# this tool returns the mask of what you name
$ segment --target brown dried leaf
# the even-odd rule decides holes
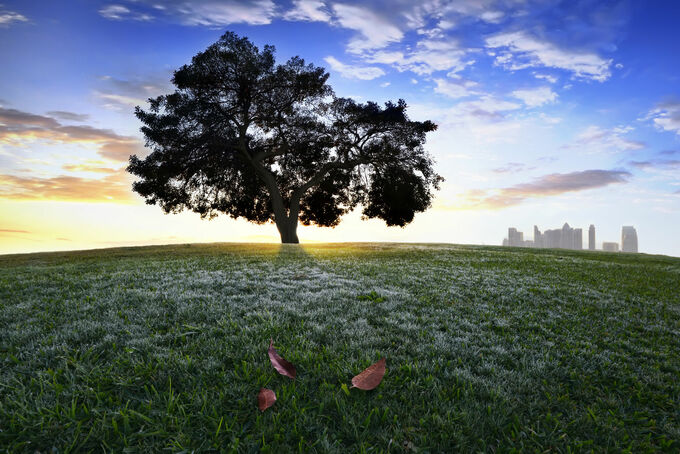
[[[295,379],[296,375],[296,369],[294,365],[281,357],[276,351],[273,343],[273,339],[270,339],[270,345],[268,351],[269,357],[272,364],[277,371],[282,375],[290,377],[291,379]]]
[[[359,374],[352,378],[352,387],[364,390],[371,390],[377,387],[381,382],[385,373],[386,367],[386,359],[383,358],[367,368]]]
[[[259,410],[263,412],[274,404],[276,400],[276,396],[274,391],[266,388],[261,388],[258,397],[258,406]]]

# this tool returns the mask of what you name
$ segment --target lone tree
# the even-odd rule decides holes
[[[143,196],[148,204],[158,204],[167,214],[189,209],[211,219],[220,213],[258,223],[275,222],[283,243],[298,243],[297,224],[336,227],[342,215],[361,204],[364,218],[381,218],[390,226],[403,226],[412,221],[415,213],[426,210],[442,178],[434,172],[432,159],[423,148],[426,133],[437,129],[431,121],[420,122],[408,120],[405,101],[387,102],[384,108],[373,102],[361,104],[347,98],[337,98],[327,83],[330,74],[296,56],[284,64],[275,64],[273,45],[260,50],[246,38],[227,31],[219,40],[174,73],[175,92],[151,99],[148,112],[137,107],[135,113],[144,125],[141,129],[151,152],[145,159],[132,155],[127,170],[141,179],[133,183],[133,190]]]

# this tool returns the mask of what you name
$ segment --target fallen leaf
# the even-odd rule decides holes
[[[258,397],[258,406],[259,410],[263,412],[274,404],[276,400],[276,396],[273,390],[265,388],[261,388]]]
[[[352,378],[352,387],[364,390],[371,390],[377,387],[382,380],[385,373],[386,360],[383,358],[367,368],[359,374]]]
[[[295,379],[296,375],[296,371],[295,366],[291,363],[282,358],[276,351],[273,343],[273,339],[270,339],[270,345],[268,351],[269,357],[272,364],[277,371],[282,375],[290,377],[291,379]]]

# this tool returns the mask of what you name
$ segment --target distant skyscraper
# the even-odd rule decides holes
[[[534,247],[540,248],[544,247],[544,244],[543,237],[540,231],[536,225],[534,227]]]
[[[544,241],[544,247],[549,248],[559,248],[560,246],[562,230],[560,229],[554,229],[550,230],[546,230],[543,235]]]
[[[577,228],[573,230],[573,239],[574,243],[573,245],[573,249],[580,250],[583,248],[583,236],[582,234],[583,232],[581,228]]]
[[[559,247],[565,249],[574,249],[574,241],[573,230],[568,223],[565,223],[562,228],[561,236],[560,240]]]
[[[619,251],[619,247],[618,243],[614,242],[604,242],[602,243],[603,249],[603,251],[613,252],[617,252]]]
[[[595,230],[595,226],[591,224],[589,228],[589,250],[595,250],[596,248]]]
[[[623,226],[622,229],[621,244],[621,248],[623,252],[629,252],[638,253],[638,242],[636,230],[633,226]]]
[[[509,228],[508,231],[508,242],[509,246],[519,247],[524,246],[523,236],[523,232],[518,232],[516,228]]]

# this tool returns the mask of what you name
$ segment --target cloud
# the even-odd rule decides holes
[[[651,119],[654,124],[658,129],[666,131],[674,132],[680,136],[680,101],[676,100],[670,100],[665,102],[658,104],[656,108],[649,112],[647,119]]]
[[[631,174],[622,170],[587,170],[561,174],[557,173],[543,176],[529,183],[524,183],[504,188],[487,190],[471,190],[463,195],[463,203],[457,206],[448,208],[463,209],[501,209],[520,204],[530,198],[554,196],[566,193],[593,189],[607,186],[613,184],[626,183]]]
[[[123,169],[115,174],[109,175],[101,179],[90,179],[71,176],[58,176],[49,178],[31,177],[20,177],[12,175],[0,174],[0,198],[14,200],[45,200],[91,202],[130,203],[135,201],[131,188],[129,177]]]
[[[630,161],[628,164],[639,169],[646,169],[644,168],[652,167],[653,165],[652,161]]]
[[[171,74],[159,74],[142,78],[138,77],[127,79],[118,78],[106,75],[99,77],[101,88],[94,92],[97,97],[105,101],[104,107],[113,110],[122,110],[129,111],[136,106],[141,106],[145,104],[147,99],[156,97],[164,93],[172,92],[171,82],[170,84]]]
[[[98,146],[98,154],[107,159],[117,162],[124,162],[128,160],[130,154],[140,154],[144,152],[141,141],[133,137],[120,135],[109,129],[101,129],[86,125],[63,125],[52,117],[32,114],[14,109],[8,109],[0,108],[0,143],[12,146],[23,146],[30,142],[38,140],[60,143],[71,143],[92,144]]]
[[[631,127],[617,127],[610,129],[604,129],[598,126],[592,125],[577,135],[576,139],[571,143],[564,146],[561,148],[577,148],[596,153],[603,152],[615,152],[639,150],[645,148],[646,144],[644,142],[627,139],[623,136],[633,130]]]
[[[162,2],[155,0],[126,1],[126,5],[116,4],[108,5],[100,10],[101,15],[112,20],[151,20],[158,17],[163,17],[173,22],[178,22],[183,25],[198,26],[219,27],[236,23],[243,23],[253,25],[263,25],[271,23],[276,14],[276,5],[270,0],[194,0],[190,1],[182,0],[166,0]]]
[[[532,89],[515,90],[511,93],[513,97],[521,100],[529,107],[538,107],[548,103],[552,103],[556,101],[558,96],[551,88],[546,86],[547,87],[540,87]]]
[[[385,75],[385,72],[381,69],[377,67],[368,67],[356,66],[344,64],[332,56],[324,57],[324,59],[330,66],[332,70],[338,72],[343,77],[352,79],[371,80]]]
[[[479,94],[472,89],[478,85],[476,82],[459,78],[455,79],[434,79],[434,81],[437,85],[434,89],[434,91],[454,99],[461,98],[477,94]]]
[[[45,116],[33,114],[13,109],[0,108],[0,132],[2,132],[2,127],[9,128],[17,126],[22,127],[26,127],[33,126],[45,128],[54,128],[59,126],[59,123],[53,118]]]
[[[653,159],[652,160],[642,161],[630,161],[628,164],[639,169],[643,170],[653,168],[657,169],[660,168],[671,168],[673,169],[680,168],[680,160]]]
[[[333,5],[333,10],[337,18],[338,23],[345,28],[358,31],[359,35],[351,40],[348,45],[348,51],[354,53],[361,53],[367,50],[383,48],[389,44],[400,41],[404,35],[400,28],[391,22],[385,14],[380,14],[366,7],[338,3]]]
[[[594,80],[602,82],[608,79],[611,75],[610,68],[612,60],[602,58],[592,51],[582,50],[575,50],[559,47],[551,42],[532,35],[525,31],[517,31],[513,32],[505,32],[490,36],[485,40],[486,48],[501,49],[495,56],[495,64],[510,70],[518,70],[533,67],[557,68],[572,72],[578,78]]]
[[[136,140],[119,140],[117,141],[111,141],[103,143],[100,147],[98,153],[101,156],[115,162],[127,162],[132,154],[140,155],[144,155],[146,151],[141,142]]]
[[[112,168],[107,167],[103,167],[89,164],[66,164],[62,166],[62,170],[63,169],[70,172],[85,172],[100,173],[109,174],[117,172],[117,170]]]
[[[32,232],[24,230],[6,229],[0,229],[0,232],[5,233],[24,233],[28,234]]]
[[[453,39],[443,40],[436,40],[426,39],[418,42],[413,50],[407,49],[403,51],[385,51],[381,50],[363,55],[364,60],[371,63],[379,63],[392,65],[400,71],[411,71],[420,75],[428,75],[438,71],[450,71],[448,76],[453,77],[468,66],[474,64],[474,60],[466,59],[467,50],[460,47],[458,41]]]
[[[270,0],[229,0],[218,2],[211,0],[196,0],[189,2],[170,2],[173,6],[165,5],[179,16],[182,23],[188,25],[221,26],[237,23],[243,23],[253,25],[265,25],[271,23],[276,11],[276,5]]]
[[[23,15],[19,13],[6,10],[2,10],[0,13],[0,27],[8,27],[10,24],[18,22],[27,22],[28,18]]]
[[[329,22],[331,18],[330,14],[326,11],[324,2],[317,0],[293,0],[293,9],[284,14],[283,19],[291,21],[314,21]]]
[[[460,103],[456,105],[452,112],[455,116],[473,117],[487,121],[493,121],[502,120],[505,116],[507,112],[521,108],[520,104],[507,101],[488,95],[484,95],[477,99]]]
[[[531,170],[535,169],[535,167],[528,167],[525,163],[512,162],[508,162],[505,166],[497,168],[491,169],[495,173],[503,174],[510,173],[517,173],[522,171]]]
[[[152,15],[130,10],[129,8],[123,5],[116,4],[112,4],[101,8],[98,13],[103,17],[112,20],[126,20],[145,21],[149,21],[153,19]]]
[[[134,107],[144,105],[146,101],[146,99],[130,97],[130,96],[119,95],[110,93],[103,93],[98,91],[94,91],[96,96],[105,101],[104,107],[111,110],[129,110]]]
[[[553,84],[557,82],[558,78],[555,76],[546,74],[536,73],[534,72],[533,74],[535,78],[543,80],[545,80],[548,82]]]
[[[81,122],[85,121],[89,119],[89,115],[85,114],[79,114],[71,112],[65,111],[48,111],[47,115],[58,118],[64,120],[77,121]]]

